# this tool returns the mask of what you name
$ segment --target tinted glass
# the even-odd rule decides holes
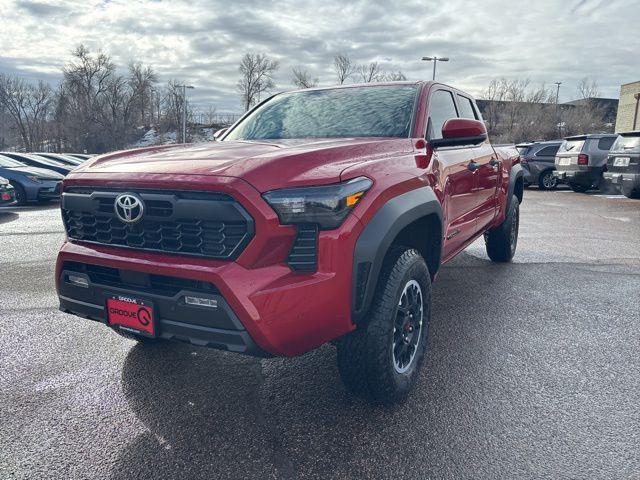
[[[22,167],[26,166],[24,164],[9,158],[4,157],[0,157],[0,167],[10,168],[15,167]]]
[[[460,110],[459,114],[461,118],[478,119],[475,109],[472,102],[469,98],[457,94],[458,102],[458,106]]]
[[[306,91],[278,95],[256,110],[231,132],[224,140],[248,140],[271,139],[360,137],[405,137],[409,136],[417,88],[414,84],[400,86],[378,86]]]
[[[640,152],[640,136],[619,136],[615,141],[611,149],[612,152],[624,151],[625,152]]]
[[[578,153],[582,150],[585,140],[565,140],[559,148],[558,153],[569,152],[574,153]]]
[[[516,148],[521,156],[525,156],[527,154],[531,147],[529,146],[517,146]]]
[[[605,137],[598,140],[598,149],[601,150],[606,150],[606,151],[610,150],[613,144],[616,139],[616,137]]]
[[[447,119],[453,118],[457,118],[457,113],[452,95],[449,91],[439,90],[432,95],[429,110],[431,131],[430,136],[431,139],[442,139],[442,128]]]
[[[541,150],[536,153],[536,156],[554,156],[558,152],[559,146],[548,146],[541,149]]]

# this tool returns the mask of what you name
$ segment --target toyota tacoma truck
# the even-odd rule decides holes
[[[259,104],[210,144],[151,147],[97,156],[65,177],[60,208],[67,235],[57,258],[56,285],[62,311],[103,323],[121,335],[143,342],[171,340],[258,356],[296,356],[329,342],[336,344],[339,373],[348,390],[375,403],[389,404],[404,399],[414,383],[426,353],[431,308],[431,286],[441,266],[483,235],[489,258],[500,263],[510,261],[516,249],[524,180],[516,149],[492,148],[475,99],[460,90],[435,82],[397,82],[300,90],[277,94]]]

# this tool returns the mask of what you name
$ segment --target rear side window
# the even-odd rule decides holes
[[[430,127],[429,138],[434,139],[442,139],[442,128],[445,122],[449,119],[458,117],[457,112],[452,94],[450,92],[443,90],[438,90],[431,96],[430,109]]]
[[[555,156],[558,151],[559,147],[560,146],[548,146],[543,148],[536,153],[536,156]]]
[[[601,150],[609,151],[611,148],[613,144],[616,139],[616,137],[604,137],[598,140],[598,149]]]
[[[458,106],[460,111],[459,114],[461,118],[478,119],[478,117],[472,102],[471,99],[458,94],[457,96],[458,100]]]

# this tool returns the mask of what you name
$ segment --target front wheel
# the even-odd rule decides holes
[[[428,268],[423,258],[416,250],[404,247],[393,247],[386,256],[379,279],[373,304],[368,314],[367,323],[341,339],[337,346],[338,366],[341,378],[348,390],[370,402],[389,405],[404,400],[416,381],[426,352],[431,308],[431,283]]]
[[[14,188],[16,200],[16,205],[25,205],[27,202],[27,196],[24,187],[18,183],[14,182],[10,182],[11,184]]]
[[[515,254],[517,245],[519,230],[519,199],[514,195],[511,200],[508,212],[504,221],[498,226],[487,231],[484,236],[486,249],[488,255],[491,260],[495,262],[510,262]]]
[[[538,181],[538,185],[541,190],[552,190],[556,188],[558,184],[558,179],[553,174],[553,170],[547,170],[540,175]]]

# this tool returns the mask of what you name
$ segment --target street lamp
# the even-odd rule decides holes
[[[426,56],[421,58],[421,60],[426,61],[433,61],[433,73],[432,80],[436,81],[435,80],[436,76],[436,65],[438,61],[443,62],[448,62],[450,58],[446,57],[439,57],[435,56],[431,57]]]
[[[562,82],[554,82],[557,87],[557,92],[555,100],[556,117],[558,132],[559,137],[562,137],[562,132],[561,119],[559,113],[559,92]]]
[[[183,107],[182,130],[182,143],[186,143],[186,120],[187,110],[186,89],[194,89],[194,86],[190,85],[182,84],[184,85],[176,85],[177,87],[182,88],[183,92]]]

